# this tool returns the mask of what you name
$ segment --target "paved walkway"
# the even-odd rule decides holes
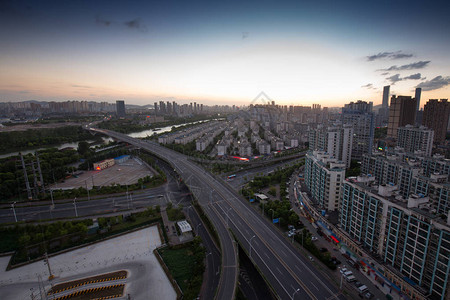
[[[169,244],[172,245],[176,245],[181,243],[181,242],[177,234],[176,225],[177,227],[176,222],[172,221],[169,220],[167,213],[165,206],[164,208],[161,208],[161,214],[163,221],[164,225],[164,229],[166,232],[169,239]]]

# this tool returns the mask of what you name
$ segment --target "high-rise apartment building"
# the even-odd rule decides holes
[[[415,98],[417,102],[416,111],[419,111],[420,107],[421,93],[422,89],[420,88],[416,88],[415,91]]]
[[[383,91],[382,108],[389,108],[389,98],[390,90],[390,86],[384,86]]]
[[[410,152],[420,151],[426,156],[431,156],[434,136],[434,131],[423,126],[417,127],[411,125],[407,125],[404,127],[399,127],[397,130],[397,146],[405,149],[405,151]]]
[[[352,158],[360,160],[364,153],[371,153],[372,151],[374,132],[374,115],[372,111],[373,103],[371,102],[366,102],[359,100],[359,101],[346,104],[342,111],[341,120],[343,124],[347,124],[353,126]]]
[[[416,114],[416,106],[417,104],[416,99],[409,96],[392,96],[389,111],[388,129],[387,136],[393,138],[397,138],[397,128],[408,125],[408,124],[413,125],[415,124]]]
[[[427,127],[434,130],[435,134],[434,139],[435,143],[439,144],[443,144],[445,141],[447,129],[447,125],[449,121],[450,111],[450,104],[447,99],[440,99],[440,101],[436,99],[431,99],[425,104],[424,108],[423,119],[422,124]]]
[[[116,103],[116,111],[117,117],[124,117],[126,116],[125,103],[123,100],[117,100]]]
[[[450,271],[450,218],[444,219],[431,215],[428,208],[428,198],[417,194],[406,201],[398,201],[396,195],[396,185],[369,185],[356,179],[352,179],[343,183],[343,188],[341,204],[339,210],[339,220],[340,228],[369,251],[381,258],[384,263],[378,266],[386,278],[394,279],[395,284],[402,286],[401,292],[412,299],[417,299],[428,296],[434,299],[448,299],[448,275]],[[404,282],[399,282],[398,278]]]
[[[350,125],[340,125],[336,125],[327,127],[320,125],[315,129],[309,131],[309,149],[313,151],[317,150],[321,151],[325,151],[331,157],[339,160],[345,163],[347,169],[350,167],[352,153],[353,137],[353,127]]]
[[[338,209],[341,190],[341,186],[345,177],[345,164],[335,159],[331,159],[329,155],[324,152],[317,151],[311,152],[311,151],[306,154],[305,163],[305,171],[304,173],[305,183],[311,193],[313,201],[320,209],[331,211]]]

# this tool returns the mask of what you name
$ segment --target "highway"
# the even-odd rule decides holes
[[[72,218],[112,214],[119,211],[132,210],[136,211],[147,207],[156,205],[165,206],[168,202],[172,202],[176,206],[179,204],[189,204],[189,190],[180,185],[170,176],[168,176],[168,183],[162,186],[142,191],[136,191],[132,192],[128,195],[101,196],[87,201],[87,197],[68,202],[67,200],[59,201],[54,201],[54,205],[49,201],[34,203],[17,203],[15,207],[16,216],[18,221],[36,221],[52,219]],[[0,211],[0,223],[14,222],[15,220],[13,211],[9,205],[3,205]],[[76,207],[76,211],[74,203],[75,201]]]
[[[163,147],[155,143],[131,138],[126,135],[110,131],[97,129],[91,129],[142,148],[151,152],[171,163],[197,198],[217,231],[221,242],[222,264],[220,280],[216,299],[233,299],[235,289],[238,270],[237,266],[236,249],[230,232],[227,228],[229,227],[253,261],[262,272],[274,290],[281,299],[345,299],[336,287],[305,258],[265,219],[249,206],[231,187],[221,180],[218,180],[199,166],[189,161],[186,156]]]

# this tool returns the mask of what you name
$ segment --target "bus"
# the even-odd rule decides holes
[[[234,173],[233,175],[229,175],[228,178],[228,180],[231,180],[235,178],[236,176]]]

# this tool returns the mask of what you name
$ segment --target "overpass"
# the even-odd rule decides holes
[[[221,274],[216,299],[234,299],[238,270],[238,266],[236,246],[233,242],[232,232],[249,255],[254,264],[258,267],[280,299],[345,299],[337,287],[333,284],[304,257],[263,217],[253,210],[245,200],[223,181],[219,180],[183,155],[179,153],[161,146],[154,142],[140,140],[112,131],[90,128],[90,130],[101,133],[126,142],[151,152],[170,163],[177,171],[194,194],[205,212],[215,227],[220,239],[222,259]]]

